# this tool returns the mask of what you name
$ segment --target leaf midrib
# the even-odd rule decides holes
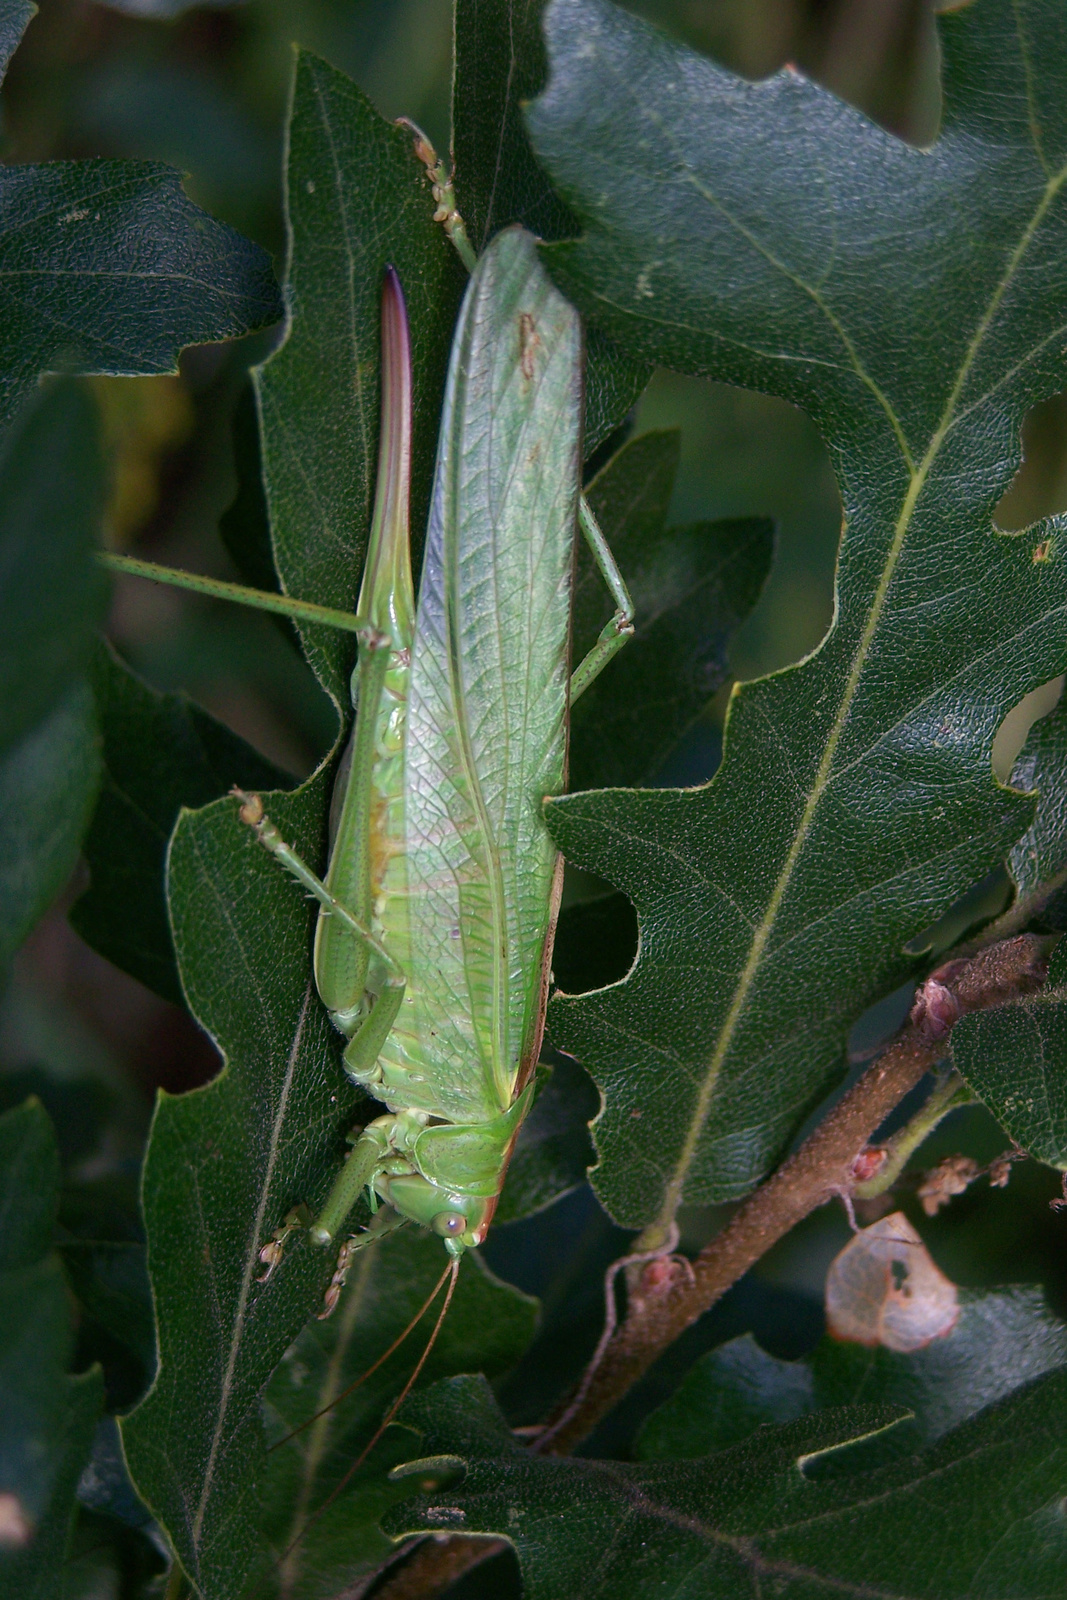
[[[248,1242],[223,1379],[220,1389],[218,1411],[192,1528],[194,1547],[199,1547],[206,1512],[213,1492],[215,1470],[225,1431],[227,1417],[257,1263],[259,1246],[288,1106],[288,1101],[312,995],[312,985],[308,982],[289,1053],[276,1112],[271,1127],[269,1147],[256,1210],[248,1236]]]
[[[909,468],[909,484],[896,525],[890,549],[823,753],[787,858],[769,899],[766,913],[755,931],[749,953],[709,1063],[678,1160],[667,1183],[662,1206],[652,1228],[664,1234],[671,1226],[681,1202],[685,1181],[696,1154],[711,1108],[721,1071],[801,853],[830,779],[833,765],[881,618],[916,506],[943,445],[954,424],[958,402],[989,328],[1028,248],[1067,178],[1067,163],[1047,181],[1043,193],[996,286],[966,350],[939,421],[918,468]],[[897,425],[893,430],[904,455],[906,448]],[[814,303],[821,306],[820,298],[810,291]]]
[[[299,1488],[286,1541],[286,1551],[280,1570],[280,1590],[283,1597],[291,1595],[296,1587],[301,1566],[302,1542],[310,1521],[308,1511],[335,1418],[334,1404],[343,1397],[340,1385],[351,1341],[361,1320],[377,1256],[373,1248],[364,1251],[355,1282],[346,1297],[339,1333],[330,1355],[315,1403],[316,1415],[312,1424],[299,1478]]]

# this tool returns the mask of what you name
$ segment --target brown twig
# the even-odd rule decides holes
[[[806,1216],[835,1195],[849,1196],[860,1175],[871,1176],[868,1141],[908,1092],[945,1056],[947,1036],[960,1016],[1033,991],[1045,979],[1045,940],[1020,934],[939,968],[920,986],[907,1026],[827,1115],[800,1149],[746,1200],[723,1230],[702,1250],[686,1271],[670,1260],[651,1261],[631,1288],[627,1314],[604,1350],[597,1369],[583,1379],[581,1400],[546,1435],[546,1448],[561,1455],[582,1440],[669,1345],[717,1301],[774,1244]]]
[[[383,1586],[374,1591],[374,1600],[431,1600],[445,1591],[462,1575],[508,1548],[507,1541],[487,1537],[480,1538],[464,1535],[450,1535],[446,1537],[434,1536],[420,1542],[407,1560],[390,1574]]]

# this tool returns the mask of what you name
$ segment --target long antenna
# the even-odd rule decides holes
[[[319,1410],[268,1448],[267,1454],[289,1442],[337,1405],[372,1376],[390,1357],[407,1338],[421,1320],[439,1293],[451,1269],[451,1265],[447,1265],[431,1292],[420,1308],[402,1331],[372,1365],[365,1370],[361,1375]]]
[[[448,1273],[452,1276],[446,1295],[432,1332],[419,1360],[400,1394],[390,1407],[378,1429],[335,1487],[304,1525],[300,1532],[282,1554],[281,1561],[285,1561],[295,1547],[305,1536],[309,1528],[329,1507],[340,1494],[395,1418],[418,1378],[435,1344],[455,1291],[460,1261],[456,1257],[445,1270],[434,1291],[435,1296]]]

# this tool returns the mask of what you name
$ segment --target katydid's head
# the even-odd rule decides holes
[[[492,1200],[447,1190],[416,1174],[379,1176],[377,1183],[385,1198],[401,1214],[436,1233],[443,1241],[450,1256],[457,1258],[467,1250],[481,1244],[487,1232],[494,1207]]]
[[[454,1210],[445,1210],[436,1213],[431,1222],[431,1230],[441,1237],[450,1256],[457,1260],[468,1248],[474,1248],[481,1244],[488,1229],[488,1217],[474,1225],[473,1220],[462,1212]],[[468,1204],[484,1209],[485,1202],[468,1200]]]

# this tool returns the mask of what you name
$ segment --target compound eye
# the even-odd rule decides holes
[[[467,1220],[465,1216],[456,1212],[442,1211],[433,1217],[431,1225],[434,1232],[444,1238],[455,1237],[463,1233],[467,1227]]]

